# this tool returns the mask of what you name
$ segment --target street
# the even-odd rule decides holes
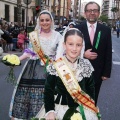
[[[112,71],[111,78],[105,81],[103,81],[100,93],[98,100],[98,106],[99,106],[102,117],[102,120],[120,120],[120,113],[119,115],[120,107],[120,86],[119,88],[120,82],[120,46],[119,48],[120,44],[120,38],[117,38],[115,33],[115,35],[112,35],[113,50],[114,50],[113,54],[113,58]]]
[[[120,112],[119,114],[120,108],[120,86],[119,88],[120,82],[120,48],[120,38],[117,38],[115,33],[113,36],[112,34],[113,50],[114,48],[113,56],[113,60],[112,71],[111,78],[103,82],[98,100],[98,104],[100,111],[100,112],[102,116],[102,120],[120,120]],[[0,95],[0,120],[10,120],[9,115],[8,117],[9,106],[13,90],[14,87],[10,84],[5,81],[4,79],[8,72],[9,68],[10,67],[5,66],[4,64],[0,62]],[[22,61],[22,65],[14,68],[16,76],[18,76],[25,62],[26,61]]]

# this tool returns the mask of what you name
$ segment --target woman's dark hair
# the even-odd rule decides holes
[[[43,14],[48,14],[50,17],[52,21],[51,15],[47,12],[42,12],[42,14],[41,12],[39,16],[41,16]]]
[[[67,37],[71,35],[77,35],[83,39],[84,38],[82,33],[80,33],[82,32],[77,29],[73,29],[75,28],[72,29],[67,31],[64,38],[64,42],[66,43]]]
[[[100,5],[97,3],[93,1],[92,2],[88,2],[85,6],[84,10],[86,13],[87,7],[89,4],[96,4],[98,7],[99,12],[100,10]]]

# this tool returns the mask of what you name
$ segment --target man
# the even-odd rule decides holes
[[[93,66],[95,71],[94,71],[95,89],[95,103],[97,104],[98,95],[99,93],[102,82],[102,81],[107,80],[110,76],[111,72],[112,60],[112,49],[111,36],[111,32],[110,28],[104,25],[97,22],[97,20],[100,14],[100,6],[95,2],[90,2],[88,3],[87,3],[84,10],[86,18],[86,21],[77,26],[78,29],[83,33],[85,42],[85,50],[84,57],[90,60],[90,61]]]

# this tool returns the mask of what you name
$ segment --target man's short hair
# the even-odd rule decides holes
[[[100,10],[100,5],[97,3],[93,1],[92,2],[88,2],[85,6],[84,10],[86,13],[87,7],[89,4],[96,4],[98,7],[99,12]]]

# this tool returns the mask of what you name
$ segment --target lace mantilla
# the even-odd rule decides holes
[[[89,78],[94,70],[94,69],[89,61],[90,60],[84,59],[79,58],[79,64],[77,64],[76,73],[75,71],[75,76],[78,81],[81,81],[83,78],[88,77]],[[47,68],[47,72],[52,75],[58,76],[58,74],[53,64],[52,63],[48,65]]]
[[[79,65],[78,63],[76,70],[76,75],[75,75],[77,80],[80,81],[84,78],[86,77],[89,78],[94,70],[94,69],[89,61],[90,60],[85,59],[81,59],[80,57],[79,61]]]

